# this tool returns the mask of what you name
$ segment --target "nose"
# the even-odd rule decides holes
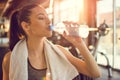
[[[49,18],[47,16],[47,24],[50,24],[51,22]]]

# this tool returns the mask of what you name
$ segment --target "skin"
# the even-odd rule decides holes
[[[28,58],[32,66],[37,69],[42,69],[46,68],[46,63],[44,53],[44,49],[43,51],[44,46],[43,42],[46,37],[48,37],[52,36],[52,32],[49,27],[50,23],[50,21],[45,10],[43,9],[45,8],[40,7],[36,7],[31,10],[32,12],[31,16],[30,17],[31,23],[22,22],[21,24],[28,37],[27,41],[28,51]],[[84,57],[84,61],[81,60],[75,57],[68,51],[63,47],[59,45],[56,45],[63,53],[71,63],[72,64],[75,66],[78,71],[79,72],[88,76],[93,77],[95,78],[100,76],[100,71],[97,64],[96,63],[93,57],[89,51],[81,37],[77,37],[66,35],[66,33],[62,34],[63,36],[64,37],[69,41],[74,44],[74,46],[78,48],[78,50],[82,53],[80,54]],[[10,80],[8,79],[9,75],[9,68],[10,56],[11,52],[9,52],[8,54],[7,52],[7,56],[6,54],[3,61],[3,80]],[[78,43],[79,41],[79,45]]]

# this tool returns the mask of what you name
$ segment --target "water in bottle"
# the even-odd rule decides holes
[[[50,29],[60,34],[63,34],[64,30],[67,34],[68,35],[75,36],[79,36],[83,38],[86,38],[88,36],[89,32],[89,30],[87,29],[89,29],[87,25],[83,25],[73,24],[66,24],[62,22],[55,25],[56,26],[53,25],[52,24],[50,28],[52,28]]]

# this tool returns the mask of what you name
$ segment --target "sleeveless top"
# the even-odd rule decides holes
[[[47,68],[43,69],[35,69],[30,63],[28,59],[28,80],[47,80],[46,77],[46,72]],[[79,75],[73,79],[71,80],[81,80],[79,77]]]
[[[46,72],[47,68],[43,69],[35,69],[30,63],[28,59],[28,80],[46,80]]]

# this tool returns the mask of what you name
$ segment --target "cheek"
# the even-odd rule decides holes
[[[50,34],[50,31],[48,29],[48,25],[46,25],[45,21],[43,21],[33,20],[30,25],[30,35],[46,35]]]
[[[35,22],[32,22],[30,26],[31,26],[31,29],[36,31],[41,29],[45,27],[44,26],[45,24],[39,21],[40,22],[36,21],[33,21]]]
[[[43,21],[34,21],[36,22],[32,25],[35,27],[40,28],[44,28],[46,25],[47,24]]]
[[[31,27],[30,30],[31,34],[37,35],[38,34],[43,34],[45,31],[46,30],[44,24],[34,24],[29,27]]]

